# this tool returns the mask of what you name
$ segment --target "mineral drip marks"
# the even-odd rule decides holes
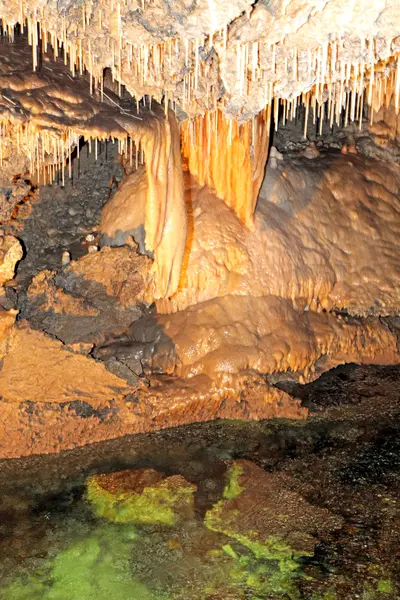
[[[182,137],[182,154],[188,158],[189,171],[195,176],[200,185],[207,185],[215,190],[218,196],[223,199],[228,206],[233,209],[242,222],[247,225],[251,224],[257,200],[258,194],[264,174],[264,170],[267,157],[271,116],[270,105],[255,118],[239,126],[236,120],[227,119],[221,111],[207,112],[205,116],[200,116],[184,123]]]
[[[394,92],[399,107],[399,49],[398,3],[376,3],[366,11],[362,2],[355,0],[350,7],[341,0],[333,0],[323,6],[308,0],[299,7],[294,3],[274,2],[273,7],[266,7],[264,3],[238,0],[227,5],[218,0],[189,7],[179,6],[179,16],[170,5],[160,0],[105,0],[78,2],[72,1],[61,7],[45,2],[39,7],[35,1],[1,0],[0,12],[4,34],[13,41],[17,22],[21,31],[27,34],[34,71],[39,70],[41,54],[51,45],[54,58],[61,57],[73,76],[86,70],[90,75],[90,89],[103,88],[103,70],[109,67],[120,88],[123,84],[138,98],[148,95],[160,101],[163,96],[178,103],[191,117],[219,107],[228,115],[244,122],[255,115],[277,98],[290,105],[288,109],[294,114],[299,101],[319,113],[325,101],[329,101],[328,118],[338,120],[343,108],[353,120],[361,114],[364,101],[376,111],[385,101],[385,97]]]
[[[170,295],[177,287],[186,236],[186,217],[184,208],[179,133],[174,114],[154,102],[139,109],[139,104],[129,100],[125,102],[108,90],[91,95],[87,83],[83,77],[72,78],[64,66],[58,62],[45,61],[39,73],[34,73],[24,50],[22,39],[19,44],[9,44],[2,46],[5,60],[2,64],[0,76],[0,164],[11,161],[14,153],[23,154],[27,157],[30,173],[45,182],[52,182],[59,167],[64,183],[66,164],[70,175],[71,171],[71,160],[67,160],[74,146],[79,153],[79,137],[88,140],[93,153],[97,154],[98,141],[118,140],[120,151],[131,164],[146,162],[147,186],[145,227],[147,249],[155,254],[155,268],[156,296]],[[173,222],[178,233],[171,237]]]

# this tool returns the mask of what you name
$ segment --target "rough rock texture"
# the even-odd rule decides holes
[[[245,229],[232,211],[208,188],[199,188],[195,180],[185,174],[185,197],[188,213],[189,231],[179,288],[171,298],[157,301],[158,312],[173,312],[210,299],[227,295],[276,296],[292,301],[295,308],[301,310],[344,309],[353,315],[388,315],[397,313],[400,301],[400,256],[398,242],[399,224],[400,170],[397,165],[354,155],[324,153],[312,160],[304,157],[280,159],[274,169],[268,167],[261,190],[252,230]],[[136,229],[140,230],[139,222],[144,222],[143,195],[131,196],[123,207],[133,215]],[[106,215],[109,231],[118,229],[119,208],[116,194],[107,209]],[[115,225],[111,226],[114,201],[116,206]]]
[[[18,312],[14,308],[8,311],[0,310],[0,362],[5,355],[11,330],[15,322]]]
[[[36,176],[38,182],[53,183],[57,168],[62,171],[62,184],[65,179],[65,164],[73,148],[78,150],[81,136],[94,141],[96,157],[98,140],[118,139],[121,151],[132,160],[133,154],[140,151],[141,162],[146,161],[146,248],[155,253],[154,271],[159,297],[173,293],[177,288],[186,240],[187,223],[183,195],[179,132],[173,111],[163,110],[157,102],[142,108],[141,116],[137,115],[140,105],[129,97],[124,101],[107,89],[95,94],[82,74],[74,80],[60,60],[36,73],[26,61],[26,40],[20,37],[17,44],[5,44],[5,59],[0,66],[0,120],[1,132],[4,137],[4,153],[0,147],[0,162],[5,161],[7,172],[12,172],[16,144],[18,157],[21,153],[27,157],[31,177]],[[68,160],[68,175],[72,174],[72,161]],[[8,199],[4,211],[8,208]]]
[[[382,0],[366,5],[359,0],[349,3],[345,0],[308,0],[303,2],[278,0],[272,2],[241,0],[227,3],[217,0],[192,3],[170,2],[163,0],[118,2],[111,0],[80,2],[73,0],[54,3],[47,0],[40,1],[40,11],[36,0],[30,0],[21,5],[17,0],[3,0],[0,4],[0,13],[11,36],[14,23],[27,21],[29,37],[34,49],[34,64],[37,60],[36,46],[40,42],[34,25],[39,21],[41,34],[55,46],[62,40],[69,57],[72,72],[85,66],[99,82],[102,77],[103,69],[109,67],[116,78],[138,97],[148,94],[160,99],[163,94],[179,101],[184,110],[192,114],[214,107],[222,97],[221,105],[228,114],[246,119],[260,111],[275,96],[290,100],[312,89],[319,102],[324,96],[324,85],[340,84],[328,92],[342,105],[348,90],[358,91],[368,83],[370,66],[377,71],[373,83],[380,79],[382,67],[380,60],[391,69],[389,58],[398,51],[399,21],[399,1]],[[345,82],[345,93],[339,87]]]
[[[134,342],[153,345],[152,365],[188,377],[205,373],[212,378],[242,372],[249,369],[268,374],[289,371],[298,372],[298,377],[307,379],[316,377],[315,370],[318,374],[336,364],[352,361],[360,362],[395,363],[400,361],[397,337],[378,318],[357,319],[310,311],[300,312],[294,310],[290,302],[275,296],[256,297],[227,295],[223,297],[197,304],[183,311],[170,315],[158,315],[154,317],[157,327],[145,320],[135,322],[131,328],[130,337]],[[118,342],[113,349],[118,353]]]
[[[19,240],[12,236],[0,236],[0,290],[9,280],[13,279],[16,266],[23,256],[23,249]]]
[[[44,330],[68,345],[80,342],[101,344],[113,333],[123,333],[129,325],[143,314],[142,302],[146,277],[151,265],[148,259],[137,254],[134,249],[128,247],[118,248],[107,247],[97,252],[89,254],[77,261],[72,262],[59,272],[43,271],[36,276],[28,289],[24,311],[24,316],[29,319],[33,327]]]
[[[291,551],[293,555],[312,554],[316,543],[328,532],[341,528],[343,521],[325,509],[319,509],[314,505],[310,504],[296,491],[290,489],[290,477],[282,473],[267,473],[255,464],[245,460],[238,460],[229,465],[226,477],[227,482],[223,499],[207,512],[205,519],[206,526],[213,530],[223,533],[252,550],[258,558],[273,558],[274,549],[278,557],[280,550],[287,553]],[[279,542],[283,547],[279,548]]]
[[[86,497],[95,515],[115,523],[131,523],[157,525],[174,525],[178,522],[193,516],[194,512],[194,494],[197,486],[186,481],[182,476],[176,475],[168,477],[152,469],[138,469],[102,474],[89,477],[86,483]]]
[[[125,382],[106,370],[102,364],[68,350],[59,342],[40,332],[31,330],[28,324],[21,322],[18,327],[14,327],[10,333],[2,363],[0,382],[0,396],[11,402],[18,403],[27,401],[32,402],[59,403],[79,400],[83,401],[106,402],[113,398],[120,399],[132,389]]]
[[[42,453],[53,453],[83,445],[116,438],[128,434],[151,431],[194,422],[206,421],[221,418],[252,420],[275,418],[297,419],[306,417],[307,411],[299,402],[281,390],[265,384],[264,379],[247,376],[235,381],[231,389],[217,385],[206,377],[194,378],[188,382],[177,378],[151,380],[151,385],[134,388],[121,379],[108,372],[102,365],[89,358],[74,354],[41,334],[34,332],[28,335],[13,333],[14,347],[23,335],[26,342],[40,337],[41,344],[52,351],[49,360],[57,360],[59,365],[71,367],[79,367],[78,381],[82,382],[80,396],[71,376],[75,378],[75,371],[64,371],[51,402],[47,401],[45,390],[39,392],[43,383],[38,373],[42,374],[46,386],[51,378],[52,368],[40,361],[44,354],[33,356],[37,345],[20,348],[20,352],[30,353],[26,366],[22,371],[26,383],[15,382],[16,373],[21,373],[21,366],[15,354],[10,356],[7,366],[6,379],[1,381],[0,458],[10,458]],[[93,388],[103,400],[94,400],[92,377],[94,373],[101,376]],[[32,401],[32,384],[37,401]]]
[[[359,152],[370,158],[398,163],[400,159],[400,149],[398,117],[394,103],[382,107],[378,112],[373,114],[373,120],[364,118],[361,123],[351,123],[347,125],[331,123],[328,119],[318,122],[313,122],[313,116],[309,115],[306,127],[304,109],[300,109],[295,120],[284,120],[282,115],[279,121],[279,129],[274,135],[273,143],[281,152],[288,153],[291,157],[299,156],[299,152],[304,151],[311,143],[315,143],[319,150],[335,149],[347,154],[351,148],[350,153]]]
[[[189,218],[189,234],[179,291],[169,299],[156,302],[159,313],[176,312],[168,317],[156,313],[134,323],[126,336],[95,351],[98,358],[139,356],[151,368],[187,376],[205,374],[212,378],[225,377],[249,369],[270,374],[290,370],[307,379],[336,364],[350,360],[397,363],[398,336],[376,318],[358,318],[373,315],[394,315],[398,312],[400,281],[398,243],[398,204],[400,176],[398,166],[353,155],[319,153],[315,148],[305,156],[294,159],[286,158],[267,170],[256,211],[253,231],[245,230],[234,213],[207,188],[200,188],[189,174],[185,174],[185,196]],[[101,228],[113,244],[118,242],[118,236],[139,235],[138,243],[143,243],[144,181],[137,173],[129,177],[104,210]],[[121,205],[130,214],[125,231],[121,231]],[[325,314],[322,310],[345,310],[348,316]],[[142,180],[139,194],[128,193]]]
[[[61,267],[63,253],[67,252],[71,260],[76,260],[89,253],[89,246],[99,245],[96,232],[101,216],[101,210],[113,189],[124,176],[124,171],[118,153],[118,145],[111,142],[98,143],[97,159],[92,145],[91,152],[88,144],[83,146],[79,155],[72,162],[71,179],[67,178],[63,187],[60,171],[53,185],[40,186],[32,193],[13,219],[5,226],[5,230],[18,237],[25,248],[24,260],[19,263],[15,279],[25,291],[34,276],[44,270],[56,271]],[[22,299],[18,302],[21,307]]]
[[[138,245],[139,250],[142,254],[146,253],[145,239],[144,218],[143,209],[146,193],[146,182],[142,169],[138,169],[124,179],[117,191],[108,202],[103,209],[99,229],[102,235],[101,242],[102,245],[121,246],[127,242],[131,235]]]
[[[119,0],[47,2],[0,1],[1,24],[10,41],[4,44],[0,69],[0,164],[4,174],[17,177],[10,188],[1,180],[0,213],[7,220],[14,212],[28,176],[39,184],[53,181],[59,168],[62,182],[72,169],[71,148],[79,152],[80,135],[89,140],[97,156],[99,140],[116,139],[125,162],[146,164],[126,181],[103,212],[102,240],[119,246],[132,236],[156,261],[138,258],[131,247],[105,248],[57,272],[46,270],[35,278],[21,306],[32,325],[14,324],[15,311],[1,312],[0,389],[3,418],[0,433],[1,452],[6,456],[74,447],[78,440],[96,441],[126,433],[222,416],[248,418],[305,416],[305,408],[269,383],[287,371],[294,380],[310,379],[339,362],[399,362],[396,321],[381,321],[380,317],[397,315],[399,307],[399,167],[350,155],[362,138],[346,145],[347,155],[323,155],[311,144],[295,161],[273,155],[253,221],[253,213],[267,153],[271,121],[294,119],[300,103],[304,106],[304,118],[347,125],[369,113],[373,120],[368,135],[395,159],[400,83],[399,0],[374,2],[368,7],[356,0],[350,6],[343,0],[254,2],[201,2],[188,6],[179,2]],[[191,172],[199,181],[187,180],[184,205],[178,126],[172,107],[180,117],[190,116],[183,128],[183,145]],[[144,314],[136,302],[156,300],[158,313]]]
[[[13,154],[12,161],[11,159],[8,170],[4,161],[0,178],[0,224],[6,223],[11,219],[19,205],[26,199],[30,192],[30,186],[22,179],[15,174],[23,172],[27,169],[28,164],[25,156],[22,153],[18,154]],[[21,161],[22,165],[17,163]]]

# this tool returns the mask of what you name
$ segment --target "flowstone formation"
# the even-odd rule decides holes
[[[283,380],[305,383],[342,362],[397,364],[400,299],[398,121],[400,102],[400,2],[377,1],[367,8],[357,0],[350,5],[343,0],[254,2],[179,2],[120,0],[0,2],[0,221],[5,234],[0,239],[0,393],[5,417],[0,427],[0,450],[3,456],[55,451],[132,432],[221,417],[242,418],[305,417],[307,410],[275,384]],[[78,251],[58,227],[42,228],[41,196],[57,183],[63,187],[71,225],[81,229]],[[83,185],[79,170],[89,155],[105,161],[111,173],[107,194]],[[32,222],[52,240],[51,252],[40,242],[40,258],[33,265],[30,234]],[[100,196],[83,227],[74,198]],[[123,181],[109,165],[118,153]],[[18,262],[27,258],[32,270],[18,270]]]

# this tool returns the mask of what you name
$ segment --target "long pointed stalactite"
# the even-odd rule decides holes
[[[186,239],[186,212],[184,203],[179,131],[173,111],[164,109],[154,101],[151,106],[141,106],[139,115],[137,114],[138,102],[129,101],[125,103],[109,91],[103,98],[103,102],[91,96],[84,78],[75,78],[72,83],[65,69],[57,62],[52,65],[51,72],[46,71],[36,74],[20,64],[15,48],[11,47],[0,78],[0,164],[15,151],[26,155],[31,176],[36,177],[38,182],[49,183],[54,181],[57,170],[61,171],[61,183],[71,172],[71,152],[75,147],[79,151],[80,136],[87,140],[96,155],[98,142],[110,140],[118,141],[120,151],[127,161],[146,164],[147,181],[145,218],[146,246],[155,256],[154,269],[155,297],[169,296],[177,289]]]
[[[199,185],[207,185],[215,189],[217,194],[237,215],[246,226],[251,225],[259,190],[262,182],[268,151],[271,111],[267,109],[259,114],[256,118],[241,125],[231,119],[227,119],[220,110],[196,118],[191,121],[186,121],[183,126],[182,147],[183,155],[188,159],[189,171],[197,178]]]

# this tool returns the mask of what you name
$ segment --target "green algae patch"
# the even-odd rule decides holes
[[[20,578],[12,583],[4,590],[4,600],[111,600],[167,600],[166,596],[154,595],[150,589],[135,579],[130,569],[130,557],[132,546],[136,538],[135,533],[129,528],[107,524],[96,529],[81,539],[76,540],[53,558],[49,558],[38,572]]]
[[[115,474],[96,475],[88,478],[86,485],[86,497],[96,517],[105,519],[110,522],[123,524],[130,523],[146,525],[162,525],[173,526],[180,520],[193,515],[194,505],[194,494],[197,486],[187,482],[183,477],[177,475],[165,478],[160,474],[151,470],[137,470],[135,471],[126,471]]]
[[[298,564],[297,560],[302,556],[312,556],[313,552],[305,550],[297,550],[293,548],[279,536],[275,535],[271,535],[267,537],[263,541],[259,539],[259,533],[253,530],[240,532],[229,524],[229,519],[224,519],[225,500],[221,500],[210,510],[205,514],[205,526],[211,530],[225,535],[230,538],[235,540],[252,552],[257,559],[277,560],[284,571],[291,571],[298,568]],[[240,521],[240,515],[239,511],[235,510],[233,512],[239,523]]]
[[[230,582],[233,588],[246,589],[261,597],[288,598],[292,600],[296,600],[301,597],[298,587],[298,581],[302,578],[307,578],[301,569],[300,558],[304,556],[311,556],[311,552],[297,550],[293,548],[284,540],[278,536],[269,536],[263,541],[255,539],[257,531],[239,532],[229,528],[229,524],[224,522],[221,517],[226,500],[222,500],[206,513],[205,524],[208,529],[221,533],[231,539],[233,543],[228,543],[222,546],[223,553],[233,560],[229,573]]]
[[[241,486],[239,481],[242,474],[243,476],[243,468],[239,465],[234,463],[228,467],[225,477],[226,477],[227,481],[223,491],[223,497],[228,500],[231,500],[236,498],[244,491],[244,487]]]
[[[226,556],[232,559],[228,569],[228,575],[231,589],[241,591],[245,590],[247,595],[251,593],[251,598],[277,598],[281,597],[293,600],[299,600],[301,596],[298,586],[300,578],[307,578],[300,570],[300,565],[292,560],[292,552],[288,552],[288,560],[282,560],[282,548],[278,557],[272,550],[270,556],[275,557],[270,559],[257,557],[239,546],[234,549],[230,544],[225,544],[222,549]]]
[[[377,586],[377,591],[381,593],[390,594],[394,593],[394,587],[390,579],[382,579],[378,581]]]
[[[289,476],[284,473],[269,473],[247,460],[238,460],[231,463],[225,475],[225,486],[222,497],[213,507],[206,512],[204,523],[207,529],[225,536],[227,541],[222,544],[222,552],[229,564],[229,579],[232,587],[239,590],[247,590],[251,597],[288,598],[295,600],[301,597],[299,582],[310,579],[302,569],[303,558],[313,556],[315,545],[318,540],[316,533],[324,533],[342,527],[342,519],[310,504],[293,487]]]

